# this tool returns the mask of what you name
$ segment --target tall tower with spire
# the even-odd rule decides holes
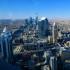
[[[54,22],[52,26],[52,31],[53,43],[55,42],[54,32],[55,22]]]
[[[3,31],[0,36],[1,42],[0,41],[1,47],[1,52],[4,60],[8,61],[6,62],[11,61],[12,57],[12,53],[13,55],[12,50],[12,36],[11,32],[7,31],[7,29],[8,28],[4,27]]]

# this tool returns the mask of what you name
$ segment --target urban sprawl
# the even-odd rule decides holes
[[[13,67],[13,69],[12,70],[15,68],[16,68],[15,70],[65,70],[70,70],[70,23],[69,25],[70,21],[68,20],[62,20],[64,19],[60,20],[59,19],[57,20],[50,20],[44,17],[40,18],[36,17],[35,18],[29,17],[31,18],[23,19],[14,20],[8,19],[0,19],[0,59],[1,63],[5,64],[7,65],[11,65],[9,66]],[[1,66],[3,64],[0,65]]]

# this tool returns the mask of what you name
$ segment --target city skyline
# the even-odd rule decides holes
[[[32,16],[33,17],[38,16],[42,17],[40,16],[44,16],[50,18],[66,18],[70,19],[70,13],[69,15],[70,11],[70,8],[69,10],[70,4],[69,5],[70,1],[68,0],[0,0],[0,19],[7,19],[5,18],[14,19],[21,19],[26,18]]]

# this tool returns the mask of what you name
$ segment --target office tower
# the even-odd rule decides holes
[[[4,60],[6,60],[8,62],[12,60],[12,54],[13,56],[12,47],[12,37],[11,32],[8,32],[6,28],[6,26],[1,34],[0,38],[1,40],[0,45],[1,43],[1,52]]]
[[[52,32],[53,40],[53,44],[55,41],[54,32],[55,22],[54,22],[52,26]]]
[[[55,56],[51,56],[50,59],[50,66],[51,70],[57,70],[57,60]]]
[[[49,34],[49,23],[47,19],[46,18],[44,19],[39,21],[38,26],[39,32],[39,36],[42,37],[47,37]]]

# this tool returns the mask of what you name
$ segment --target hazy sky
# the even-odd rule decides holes
[[[36,15],[41,16],[45,16],[49,18],[55,17],[62,18],[70,18],[70,0],[0,0],[0,18],[13,18],[11,19],[19,18],[23,18],[31,16],[38,16]]]

